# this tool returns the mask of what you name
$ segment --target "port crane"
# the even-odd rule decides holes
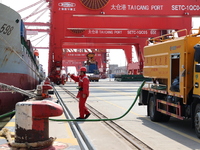
[[[69,58],[63,58],[63,49],[115,49],[115,48],[124,50],[127,60],[127,68],[130,74],[143,74],[143,64],[144,60],[143,53],[143,48],[145,45],[148,38],[154,37],[165,34],[170,30],[188,29],[188,32],[192,28],[191,21],[192,17],[199,16],[200,8],[200,0],[186,0],[182,1],[176,0],[169,0],[165,2],[161,2],[158,0],[147,1],[149,0],[138,1],[134,0],[81,0],[71,0],[67,2],[60,0],[46,0],[50,11],[49,34],[50,38],[49,49],[49,55],[48,70],[50,79],[56,83],[60,80],[61,72],[63,66],[63,62]],[[132,60],[132,47],[134,45],[138,59],[138,62],[134,63]]]

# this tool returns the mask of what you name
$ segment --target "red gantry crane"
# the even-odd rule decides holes
[[[158,36],[167,33],[168,30],[191,29],[191,20],[192,16],[199,16],[200,12],[200,0],[186,0],[182,1],[178,0],[170,0],[166,1],[154,0],[144,0],[142,1],[134,0],[74,0],[67,1],[60,0],[46,0],[49,4],[51,21],[50,22],[49,68],[49,76],[52,81],[56,83],[60,83],[60,75],[63,64],[63,49],[123,49],[127,58],[128,66],[128,72],[136,74],[142,74],[143,62],[143,48],[146,42],[147,38]],[[135,46],[139,62],[134,64],[132,61],[132,45]]]

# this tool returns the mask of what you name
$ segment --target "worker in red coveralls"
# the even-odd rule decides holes
[[[86,119],[90,116],[90,112],[88,110],[85,105],[87,98],[89,95],[89,79],[86,75],[86,69],[85,67],[81,67],[80,70],[80,75],[78,76],[76,76],[72,74],[72,76],[69,72],[68,75],[76,82],[78,82],[78,86],[79,92],[78,90],[77,98],[79,98],[79,112],[80,116],[77,118],[75,119]]]

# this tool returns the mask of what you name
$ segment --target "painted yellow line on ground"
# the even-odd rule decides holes
[[[15,122],[8,122],[5,127],[14,127],[15,126]]]
[[[6,128],[11,127],[15,127],[15,122],[9,122],[3,127]],[[16,133],[13,132],[9,132],[13,135]],[[0,137],[0,139],[6,139],[4,137]],[[15,118],[14,116],[13,118]],[[13,138],[12,137],[12,139],[13,139]]]
[[[194,137],[188,135],[178,131],[165,125],[154,122],[151,123],[153,123],[168,129],[169,130],[174,132],[185,137],[198,143],[200,143],[200,140],[198,138],[194,138]],[[145,119],[151,121],[149,119],[145,118]]]
[[[65,126],[66,132],[68,133],[66,133],[71,140],[72,138],[73,140],[74,136],[71,130],[71,127],[70,127],[68,122],[63,122]],[[63,114],[56,119],[66,119],[65,115]]]
[[[198,143],[200,143],[200,140],[198,139],[183,133],[176,130],[165,125],[159,123],[153,122],[151,123],[153,123],[167,129],[180,135],[185,137]],[[112,105],[124,110],[128,110],[126,108],[122,107],[111,102],[110,102],[98,97],[96,97],[96,98]],[[141,118],[143,118],[149,121],[151,120],[147,118],[136,113],[132,111],[129,112]]]
[[[57,142],[68,143],[66,144],[73,145],[79,145],[76,138],[60,138],[56,139]]]
[[[56,140],[57,142],[66,143],[66,144],[76,146],[74,145],[79,145],[77,140],[74,136],[72,132],[71,128],[68,122],[63,122],[65,127],[66,131],[64,131],[62,132],[66,132],[66,136],[69,138],[57,138]],[[63,113],[60,117],[59,115],[59,119],[66,119],[65,115]]]
[[[73,145],[74,146],[79,145],[77,140],[74,136],[72,132],[71,127],[70,127],[68,122],[62,122],[64,126],[64,130],[66,130],[62,132],[66,133],[66,137],[68,138],[57,138],[56,141],[58,142],[65,143],[69,145]],[[63,113],[61,116],[57,116],[56,119],[66,119],[65,115]]]
[[[74,138],[73,134],[70,127],[68,123],[65,123],[67,134],[70,138]],[[66,118],[65,117],[65,119],[66,119]]]

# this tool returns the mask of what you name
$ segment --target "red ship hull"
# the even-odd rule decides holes
[[[19,88],[26,90],[30,90],[35,89],[37,84],[38,84],[38,81],[33,78],[29,76],[24,74],[10,73],[0,73],[0,82],[3,83],[10,85],[12,85]],[[14,92],[6,91],[2,89],[0,91],[4,92],[2,93],[0,93],[0,115],[6,113],[15,109],[15,104],[18,102],[25,100],[26,98],[25,96],[19,93]]]

